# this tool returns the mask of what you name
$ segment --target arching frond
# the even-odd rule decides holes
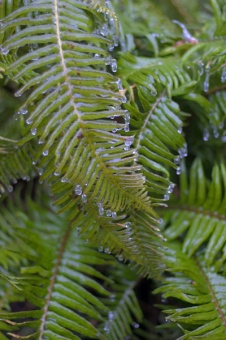
[[[44,143],[41,149],[45,158],[45,165],[53,159],[48,168],[48,173],[60,175],[63,181],[70,182],[72,188],[79,184],[85,193],[92,191],[92,196],[97,202],[103,200],[103,205],[111,205],[114,210],[118,206],[119,197],[122,193],[120,188],[124,188],[125,199],[121,203],[123,208],[135,202],[145,210],[149,210],[148,201],[145,195],[141,175],[137,173],[138,168],[134,165],[134,159],[133,150],[128,150],[132,142],[131,137],[121,136],[112,132],[112,130],[122,129],[125,125],[110,119],[111,115],[124,117],[125,113],[119,107],[124,98],[117,90],[117,79],[105,70],[105,63],[112,65],[112,70],[116,72],[116,61],[110,57],[105,48],[111,43],[109,34],[96,34],[91,26],[99,24],[90,16],[96,14],[83,2],[68,3],[67,10],[61,1],[53,0],[44,5],[41,0],[22,7],[4,19],[3,30],[20,27],[19,31],[9,37],[2,45],[2,54],[6,53],[28,47],[29,43],[37,45],[35,49],[23,55],[10,64],[6,72],[7,76],[24,85],[17,93],[18,96],[32,88],[32,91],[20,110],[28,111],[29,115],[26,123],[31,124],[31,137],[36,134],[40,143]],[[138,178],[137,187],[124,185],[124,177],[126,173],[128,182],[134,182],[134,174]],[[90,184],[85,188],[86,183]]]
[[[169,208],[164,217],[164,222],[166,229],[164,234],[169,240],[173,240],[177,238],[181,235],[185,235],[182,250],[190,256],[194,254],[198,249],[202,249],[205,244],[206,248],[204,258],[206,266],[214,265],[218,259],[220,262],[217,267],[225,260],[224,249],[226,245],[225,225],[226,213],[225,209],[226,191],[226,169],[224,164],[215,165],[212,172],[212,181],[210,182],[205,176],[201,162],[197,159],[193,164],[191,169],[189,178],[190,182],[189,187],[185,173],[181,174],[181,185],[180,189],[181,197],[176,209],[174,209],[174,203],[169,204]]]
[[[108,313],[108,319],[104,326],[104,329],[107,334],[106,338],[110,340],[118,340],[130,335],[133,333],[134,328],[139,327],[139,322],[141,322],[143,316],[136,296],[134,292],[134,288],[136,283],[136,275],[127,268],[120,264],[116,269],[113,275],[111,275],[114,280],[114,284],[111,286],[114,290],[114,294],[109,299],[105,301],[110,310]]]
[[[168,244],[169,249],[166,252],[166,260],[167,266],[172,275],[169,274],[166,278],[163,286],[155,290],[156,293],[162,293],[165,298],[173,298],[178,299],[184,303],[184,306],[164,310],[168,314],[167,319],[177,323],[184,332],[184,335],[179,338],[180,340],[191,339],[215,339],[224,340],[226,333],[226,322],[225,297],[226,281],[225,277],[216,273],[213,267],[207,268],[204,260],[201,255],[189,258],[183,253],[178,245]]]
[[[104,320],[108,320],[108,307],[101,301],[101,297],[109,298],[113,293],[115,297],[110,308],[115,308],[115,316],[118,312],[116,307],[122,294],[127,304],[128,311],[135,307],[135,316],[139,322],[141,313],[134,294],[132,284],[135,277],[128,274],[128,270],[124,272],[125,279],[116,275],[117,280],[124,282],[124,286],[113,286],[114,274],[112,278],[105,277],[95,266],[103,266],[115,268],[119,267],[119,273],[123,272],[122,264],[118,264],[113,257],[99,252],[84,244],[84,240],[79,239],[77,231],[66,225],[64,219],[58,217],[52,212],[31,201],[27,205],[28,215],[20,213],[20,219],[24,226],[21,230],[19,225],[10,226],[21,242],[18,246],[18,251],[14,250],[15,256],[19,256],[19,252],[26,261],[21,269],[21,275],[17,277],[7,274],[2,275],[11,286],[15,297],[17,290],[20,295],[16,301],[26,298],[35,308],[31,310],[16,313],[4,310],[8,306],[4,306],[0,313],[1,322],[0,327],[3,335],[26,338],[28,334],[23,336],[23,328],[28,327],[30,339],[36,337],[43,339],[47,337],[61,339],[78,339],[82,336],[101,339],[107,331],[101,328],[101,324],[105,324]],[[129,316],[124,326],[133,323],[133,317]],[[117,331],[118,340],[124,333],[123,328]],[[9,219],[11,223],[13,219],[12,212],[8,211]],[[95,321],[99,327],[100,331],[91,323]],[[35,219],[36,211],[43,212]],[[101,282],[110,289],[104,288]],[[52,321],[57,319],[57,323]]]
[[[124,82],[125,86],[130,92],[130,102],[125,105],[131,113],[131,125],[135,133],[135,140],[134,145],[137,153],[138,161],[142,166],[143,173],[146,178],[147,189],[153,201],[159,201],[168,200],[169,195],[172,191],[173,185],[170,180],[170,174],[168,169],[173,168],[180,172],[180,158],[187,156],[186,144],[182,133],[184,122],[186,115],[180,109],[177,103],[170,98],[171,94],[178,95],[188,93],[190,88],[194,86],[196,82],[192,80],[190,76],[183,68],[176,59],[167,59],[163,61],[160,59],[136,58],[126,54],[119,63],[121,72],[120,75]],[[178,154],[173,153],[178,152]]]
[[[0,193],[4,193],[6,191],[10,192],[13,190],[12,183],[16,184],[18,179],[29,180],[31,176],[37,175],[37,169],[35,169],[35,157],[37,148],[35,143],[28,143],[22,146],[18,146],[18,142],[14,140],[7,139],[0,136]]]

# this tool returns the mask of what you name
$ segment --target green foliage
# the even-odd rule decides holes
[[[226,239],[225,233],[226,209],[226,176],[225,153],[226,129],[226,56],[225,43],[226,31],[225,0],[198,1],[156,0],[91,1],[73,0],[3,0],[0,5],[0,77],[0,203],[0,339],[129,339],[222,339],[226,338],[225,279]],[[149,289],[158,295],[149,302]],[[162,314],[167,314],[165,323]]]

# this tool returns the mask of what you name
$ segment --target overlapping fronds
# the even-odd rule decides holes
[[[119,70],[123,83],[130,94],[130,102],[124,106],[131,112],[131,125],[135,133],[135,140],[134,145],[137,152],[138,161],[142,166],[143,173],[146,178],[146,183],[148,191],[153,201],[159,201],[168,200],[169,195],[172,191],[173,185],[170,180],[169,168],[173,168],[180,172],[180,159],[186,156],[187,152],[185,140],[182,133],[184,122],[186,115],[180,109],[178,104],[170,98],[172,94],[175,96],[188,93],[191,88],[195,86],[196,82],[183,68],[176,59],[160,59],[136,58],[128,54],[124,54],[120,60],[119,65]]]
[[[180,200],[177,204],[175,209],[175,203],[169,204],[169,209],[164,218],[164,222],[166,229],[164,234],[169,240],[173,240],[184,234],[184,238],[182,250],[190,256],[194,254],[199,249],[205,248],[204,262],[208,266],[213,265],[215,260],[216,270],[225,259],[225,255],[226,237],[225,233],[226,205],[226,169],[225,164],[215,165],[212,172],[212,181],[210,182],[205,176],[201,162],[198,158],[193,164],[191,169],[189,178],[190,184],[187,184],[187,178],[184,172],[181,175]]]
[[[35,168],[35,157],[37,148],[35,143],[28,143],[22,146],[18,147],[17,141],[8,139],[0,136],[0,194],[6,191],[10,192],[13,190],[12,183],[16,184],[18,179],[29,180],[31,175],[32,177],[39,172]]]
[[[123,265],[118,263],[112,256],[96,251],[86,244],[83,239],[79,238],[77,230],[67,226],[64,218],[60,218],[47,207],[39,205],[29,199],[26,203],[27,214],[20,212],[20,224],[16,223],[17,218],[16,206],[2,212],[1,224],[2,228],[1,243],[5,237],[3,231],[8,229],[13,231],[17,240],[17,248],[5,243],[5,248],[12,252],[17,259],[23,258],[23,266],[18,265],[18,271],[21,266],[20,275],[13,271],[5,271],[1,269],[1,287],[4,291],[5,296],[12,296],[7,301],[20,301],[26,298],[34,307],[30,310],[25,310],[17,313],[10,311],[2,296],[0,317],[1,321],[0,326],[2,339],[5,336],[25,338],[35,338],[44,339],[48,337],[52,339],[79,339],[86,336],[99,339],[106,338],[108,317],[110,316],[109,307],[101,301],[114,295],[111,304],[111,311],[115,309],[115,315],[119,313],[118,308],[119,299],[124,299],[127,304],[127,312],[133,310],[134,316],[125,314],[124,318],[126,333],[135,319],[141,321],[141,312],[133,291],[134,277],[130,271],[123,269]],[[109,271],[116,269],[116,281],[124,282],[124,285],[114,285],[114,276],[108,278],[94,267],[107,267]],[[118,329],[116,339],[121,339],[125,332],[125,329]],[[1,253],[1,261],[5,254]],[[121,278],[122,272],[125,277]]]
[[[162,293],[165,298],[173,298],[181,300],[184,304],[183,306],[165,310],[165,313],[170,314],[166,318],[178,324],[185,334],[177,339],[193,339],[216,339],[221,340],[225,339],[226,333],[226,312],[225,308],[226,302],[225,292],[226,286],[226,281],[225,277],[220,275],[215,272],[214,267],[207,268],[201,255],[189,258],[183,253],[178,245],[168,244],[169,249],[166,252],[166,260],[167,266],[172,274],[167,276],[163,286],[155,290],[156,293]]]
[[[110,340],[114,340],[121,339],[132,334],[135,328],[138,328],[143,316],[136,296],[134,291],[136,280],[134,273],[124,266],[120,265],[116,269],[113,275],[111,275],[114,280],[114,284],[112,286],[114,293],[105,303],[109,308],[108,317],[108,321],[104,324],[104,329],[107,334],[106,338]]]
[[[62,2],[53,0],[44,5],[41,1],[24,6],[7,17],[3,23],[4,29],[21,27],[19,31],[8,38],[1,48],[2,55],[26,48],[31,43],[37,47],[20,57],[8,67],[7,76],[24,85],[17,93],[17,97],[32,88],[32,92],[26,100],[21,109],[28,112],[29,116],[26,123],[31,124],[31,138],[38,137],[46,163],[55,158],[55,166],[51,162],[50,174],[59,174],[64,181],[68,181],[73,188],[77,185],[81,186],[85,192],[92,191],[92,195],[97,201],[102,199],[104,205],[112,205],[113,210],[118,204],[118,200],[122,193],[120,189],[124,188],[125,198],[122,202],[122,208],[136,201],[144,209],[149,210],[147,200],[142,183],[142,176],[137,173],[137,166],[133,165],[134,159],[133,151],[128,149],[132,142],[131,137],[125,137],[115,134],[112,130],[122,129],[125,125],[109,118],[113,116],[125,116],[124,112],[118,108],[124,98],[117,90],[117,79],[105,70],[105,63],[110,64],[113,71],[116,71],[116,61],[110,57],[106,49],[111,42],[105,35],[109,36],[108,32],[104,33],[95,33],[91,26],[96,23],[91,17],[92,11],[88,16],[89,6],[80,1],[68,5],[67,10]],[[137,176],[137,186],[124,185],[124,175],[134,183],[134,175]],[[90,184],[84,190],[86,183]]]
[[[101,16],[102,9],[98,7],[99,11],[89,2],[78,1],[65,3],[58,0],[50,0],[43,6],[43,1],[39,0],[34,3],[28,3],[12,13],[2,21],[2,31],[11,32],[1,47],[2,59],[6,60],[7,68],[5,74],[22,86],[17,92],[15,96],[24,96],[25,100],[18,112],[29,116],[26,121],[29,126],[24,138],[19,142],[19,147],[26,146],[33,138],[38,144],[34,160],[43,171],[42,179],[50,180],[52,191],[57,198],[56,203],[61,206],[61,211],[70,210],[71,221],[75,224],[83,204],[89,202],[84,209],[86,214],[90,203],[92,212],[96,209],[96,214],[102,215],[101,210],[112,211],[111,218],[113,225],[116,214],[128,214],[127,210],[132,207],[152,216],[156,215],[151,207],[150,200],[144,184],[145,180],[136,159],[135,150],[129,148],[135,138],[116,132],[124,129],[128,133],[128,112],[119,107],[126,99],[121,89],[120,80],[112,75],[107,65],[116,73],[117,63],[107,51],[117,45],[117,31],[108,20],[112,15],[111,11],[104,11],[108,18]],[[82,224],[82,228],[89,228],[93,222],[93,218],[91,223]],[[152,239],[149,245],[154,247],[156,240]],[[141,237],[137,246],[142,244]]]

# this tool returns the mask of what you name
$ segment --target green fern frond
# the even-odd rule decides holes
[[[172,309],[166,309],[165,312],[170,315],[165,318],[178,324],[185,334],[179,338],[180,340],[191,339],[216,339],[223,340],[226,335],[226,312],[225,307],[226,303],[225,298],[226,281],[225,277],[220,275],[215,272],[214,267],[207,268],[204,260],[201,255],[188,258],[181,250],[179,246],[170,243],[166,252],[166,260],[167,266],[172,275],[165,278],[164,285],[156,289],[154,293],[162,293],[165,298],[173,298],[178,299],[184,303],[183,307]]]
[[[36,174],[37,174],[37,169],[35,169],[35,158],[37,146],[33,143],[27,143],[22,146],[18,146],[18,142],[10,140],[6,141],[6,139],[0,138],[0,145],[3,145],[0,149],[0,193],[8,192],[12,192],[13,188],[12,183],[16,184],[18,179],[28,180]]]
[[[26,123],[31,124],[32,134],[39,138],[39,143],[45,143],[40,149],[43,153],[49,174],[60,174],[62,181],[71,183],[71,189],[77,185],[81,186],[86,194],[91,191],[93,199],[97,202],[102,199],[104,205],[108,205],[115,209],[118,205],[118,198],[125,194],[121,208],[127,207],[135,202],[141,208],[147,211],[151,211],[143,188],[142,175],[137,172],[138,168],[134,164],[134,153],[128,148],[132,143],[132,138],[113,133],[112,130],[122,129],[126,125],[110,119],[111,115],[125,117],[125,112],[118,108],[124,99],[121,93],[117,92],[117,79],[105,70],[105,63],[112,65],[113,72],[117,62],[110,57],[105,48],[110,44],[110,40],[92,31],[92,24],[97,25],[86,12],[91,10],[82,2],[69,3],[70,14],[61,1],[54,0],[43,6],[41,1],[24,6],[4,19],[2,30],[6,32],[8,28],[24,27],[4,41],[2,48],[2,54],[25,48],[31,41],[38,46],[34,51],[24,54],[9,66],[6,72],[7,76],[24,85],[17,93],[18,96],[32,88],[33,90],[26,100],[21,109],[30,113]],[[134,188],[134,175],[138,178],[139,184]],[[34,13],[39,13],[37,19],[29,20]],[[27,76],[30,80],[25,82]],[[127,175],[126,185],[124,179]],[[88,159],[93,159],[91,164]],[[88,181],[88,187],[84,187]]]
[[[121,339],[132,334],[134,328],[139,327],[139,322],[141,322],[143,316],[136,296],[134,290],[136,283],[136,277],[132,271],[122,265],[119,265],[111,276],[115,283],[111,286],[114,292],[114,293],[109,299],[104,302],[109,307],[110,311],[108,313],[108,321],[104,324],[104,329],[107,334],[106,338],[110,340],[114,340]]]
[[[185,234],[182,250],[190,256],[194,254],[198,249],[202,249],[205,244],[206,248],[204,258],[206,266],[213,265],[214,260],[217,268],[224,259],[223,253],[226,242],[226,236],[224,232],[225,224],[225,204],[226,196],[225,192],[226,186],[226,169],[225,164],[215,165],[212,172],[212,181],[210,182],[205,176],[201,162],[197,159],[193,164],[189,175],[190,183],[188,187],[186,175],[183,171],[181,178],[180,195],[180,200],[175,211],[173,204],[169,204],[169,208],[164,217],[164,224],[166,228],[164,235],[171,241]],[[217,259],[220,263],[217,265]]]
[[[119,72],[122,78],[126,88],[130,93],[130,102],[124,106],[131,112],[131,125],[135,133],[135,140],[134,145],[137,153],[138,161],[142,166],[143,173],[146,178],[147,189],[153,201],[163,201],[164,197],[168,199],[169,194],[172,190],[173,185],[170,181],[170,174],[168,169],[173,168],[179,172],[179,168],[180,158],[186,157],[186,145],[185,140],[182,134],[182,129],[186,115],[180,109],[177,103],[167,96],[171,97],[171,93],[175,96],[184,95],[189,92],[196,83],[177,61],[172,59],[161,60],[161,58],[151,60],[146,58],[136,58],[128,54],[123,55],[119,63],[120,67]],[[179,156],[174,154],[175,151],[179,153]]]
[[[114,298],[111,302],[111,308],[115,313],[115,317],[121,313],[119,305],[123,298],[126,303],[121,309],[128,312],[124,314],[125,330],[121,328],[117,330],[115,339],[121,339],[124,333],[129,331],[135,317],[137,321],[141,321],[141,312],[133,291],[134,277],[130,271],[125,269],[111,256],[99,252],[84,244],[84,240],[79,239],[78,232],[65,224],[64,219],[58,217],[47,208],[42,207],[29,200],[27,204],[28,215],[20,213],[20,220],[25,226],[21,229],[18,225],[11,226],[20,241],[18,252],[15,248],[13,253],[23,255],[24,261],[20,276],[5,274],[1,276],[6,278],[6,284],[11,283],[15,300],[27,299],[35,308],[31,310],[16,313],[5,310],[6,304],[0,314],[1,321],[0,326],[3,339],[5,335],[24,338],[43,338],[47,337],[61,339],[79,339],[83,336],[101,339],[107,337],[107,323],[111,322],[109,309],[106,305],[105,300],[114,294]],[[95,268],[99,266],[114,269],[115,277],[107,277]],[[10,222],[13,222],[13,214],[9,211]],[[29,334],[25,335],[22,330],[29,329]],[[94,319],[98,329],[93,325]],[[130,314],[133,309],[134,317]],[[116,328],[113,323],[110,327]],[[57,319],[57,324],[52,321]],[[43,213],[37,215],[37,211]],[[113,280],[119,283],[115,285]]]

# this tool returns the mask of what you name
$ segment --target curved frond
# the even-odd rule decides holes
[[[180,159],[187,155],[187,148],[185,140],[182,134],[184,122],[186,115],[180,109],[178,104],[170,98],[172,94],[176,96],[187,93],[196,83],[177,61],[176,59],[160,59],[136,58],[126,53],[121,59],[119,63],[120,68],[119,71],[126,88],[130,94],[130,102],[124,106],[131,112],[131,125],[135,134],[134,146],[137,153],[138,163],[142,164],[142,170],[146,180],[146,184],[148,192],[151,197],[153,202],[157,201],[169,200],[169,194],[173,189],[173,184],[170,180],[170,168],[177,169],[178,174],[180,171]]]
[[[114,280],[114,284],[112,286],[114,293],[110,298],[110,299],[105,302],[108,306],[110,310],[108,313],[108,319],[104,326],[104,329],[107,334],[106,339],[113,340],[122,339],[127,336],[132,335],[134,328],[139,327],[139,322],[141,322],[143,315],[136,296],[134,290],[136,284],[136,280],[134,274],[127,268],[122,265],[117,267],[112,276]]]
[[[8,139],[0,136],[0,193],[4,193],[5,191],[12,192],[13,188],[11,183],[16,184],[18,179],[29,180],[30,176],[34,176],[37,172],[34,165],[35,163],[36,145],[33,143],[27,143],[22,146],[18,146],[18,142],[13,140]]]
[[[217,274],[213,268],[207,268],[204,261],[201,256],[189,258],[182,252],[178,246],[168,244],[169,248],[166,252],[166,260],[167,266],[172,274],[165,278],[164,285],[156,289],[154,293],[162,293],[164,298],[175,298],[181,300],[184,304],[181,308],[167,309],[164,312],[168,314],[167,319],[178,324],[185,334],[179,338],[180,340],[191,339],[214,339],[223,340],[226,335],[226,312],[225,307],[226,303],[225,299],[226,280],[224,276]]]
[[[168,240],[173,240],[179,237],[183,234],[184,236],[183,246],[182,250],[190,256],[194,254],[199,249],[206,247],[204,258],[206,266],[213,265],[214,261],[219,260],[221,262],[225,260],[224,249],[226,245],[225,225],[226,213],[225,209],[226,205],[226,169],[225,164],[215,165],[212,172],[212,181],[210,182],[205,176],[201,162],[197,159],[193,164],[191,169],[189,178],[190,182],[188,187],[186,175],[183,171],[181,178],[181,186],[180,188],[181,196],[175,211],[174,203],[170,204],[167,212],[164,217],[164,222],[166,229],[164,234]],[[221,264],[216,263],[217,267]]]
[[[21,28],[18,32],[9,37],[2,46],[2,53],[26,48],[31,38],[33,44],[37,44],[38,48],[20,57],[14,62],[10,64],[6,72],[7,76],[24,85],[17,93],[17,97],[32,88],[33,90],[21,109],[30,113],[26,123],[31,124],[31,137],[36,134],[40,143],[44,143],[41,149],[50,174],[60,174],[63,182],[69,182],[72,187],[81,186],[85,194],[92,191],[92,196],[97,201],[102,200],[104,205],[111,205],[113,210],[119,206],[118,202],[124,191],[124,198],[121,202],[122,209],[131,204],[135,203],[145,210],[150,211],[147,198],[143,189],[142,175],[138,173],[139,166],[134,165],[134,153],[129,148],[132,143],[132,138],[116,134],[111,131],[121,129],[126,126],[109,117],[125,116],[125,112],[118,108],[124,99],[117,87],[117,79],[105,70],[105,63],[110,64],[115,72],[116,62],[104,49],[112,42],[103,36],[92,31],[93,18],[87,13],[91,10],[81,1],[76,2],[65,9],[64,2],[51,0],[45,5],[40,1],[24,6],[4,19],[4,31],[13,26]],[[128,184],[135,181],[133,176],[137,176],[137,186]],[[128,185],[123,181],[126,174]],[[55,158],[50,168],[49,161]],[[34,16],[33,21],[29,18]],[[90,184],[85,188],[86,183]]]

